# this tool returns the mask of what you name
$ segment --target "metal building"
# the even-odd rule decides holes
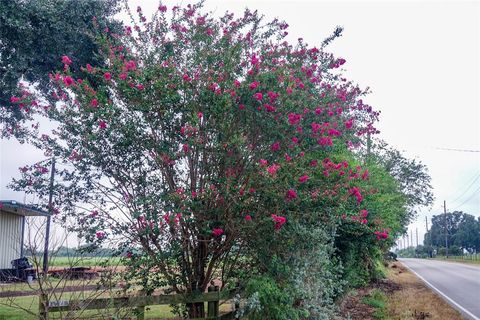
[[[16,201],[8,200],[0,200],[0,269],[7,269],[12,268],[11,261],[23,257],[24,253],[23,250],[25,226],[25,220],[27,216],[48,216],[48,213],[32,206],[25,205]]]

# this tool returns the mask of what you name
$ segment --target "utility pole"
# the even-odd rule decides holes
[[[413,246],[413,230],[410,230],[410,242],[412,248]]]
[[[53,156],[52,160],[51,169],[50,184],[48,209],[48,213],[49,213],[47,218],[46,227],[44,247],[43,264],[43,272],[44,277],[46,277],[48,270],[48,258],[49,242],[50,230],[51,216],[53,212],[53,187],[54,183],[55,165],[55,159]]]
[[[444,210],[445,234],[445,243],[446,257],[448,260],[448,243],[447,226],[447,215],[446,202],[444,199]]]
[[[428,228],[428,223],[427,216],[425,217],[426,229],[426,230],[427,235],[429,231]],[[426,238],[428,237],[425,237],[425,241],[426,243]]]
[[[418,247],[418,228],[416,228],[416,247]]]

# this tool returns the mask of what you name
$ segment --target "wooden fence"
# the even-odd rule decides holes
[[[168,295],[135,296],[123,297],[99,298],[95,299],[62,301],[48,301],[47,294],[40,294],[39,305],[39,320],[48,320],[48,314],[54,312],[73,312],[81,310],[85,310],[125,308],[135,308],[138,320],[145,320],[145,307],[152,305],[165,305],[187,303],[192,303],[207,302],[207,318],[201,319],[220,319],[224,320],[231,319],[236,319],[235,314],[239,306],[235,305],[236,310],[224,315],[220,316],[219,311],[219,302],[222,300],[228,300],[233,298],[237,292],[236,290],[224,291],[219,291],[218,286],[214,286],[208,288],[210,292],[187,295],[180,294]]]

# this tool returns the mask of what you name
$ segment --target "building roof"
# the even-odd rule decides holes
[[[45,211],[34,206],[22,204],[14,200],[0,200],[0,213],[7,213],[24,216],[47,216],[50,214]]]

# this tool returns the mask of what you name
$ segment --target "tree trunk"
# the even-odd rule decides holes
[[[191,303],[187,304],[188,314],[188,315],[190,319],[195,318],[204,318],[205,316],[205,310],[203,301],[198,303]]]

